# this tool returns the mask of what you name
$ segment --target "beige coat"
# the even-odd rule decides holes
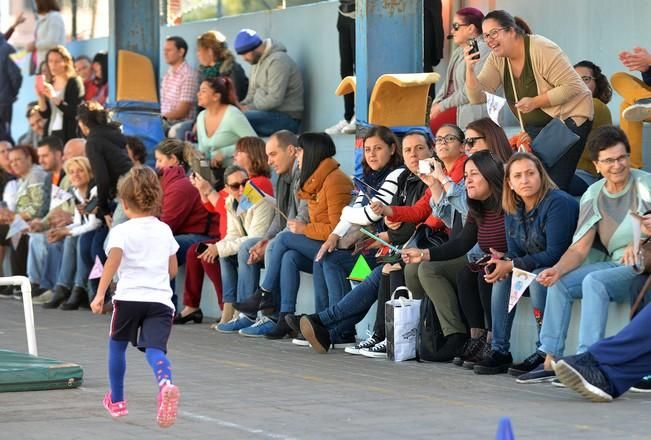
[[[579,126],[587,119],[592,120],[594,112],[591,92],[574,69],[568,58],[556,44],[547,38],[537,35],[530,35],[530,55],[539,95],[546,94],[552,106],[540,108],[551,117],[565,119],[571,116]],[[486,97],[483,91],[493,93],[502,85],[506,63],[504,57],[498,57],[491,53],[478,76],[480,86],[471,89],[466,81],[466,92],[471,103],[485,102]]]
[[[274,215],[274,205],[268,201],[262,200],[246,211],[238,215],[233,207],[234,198],[229,195],[225,201],[227,216],[227,231],[225,237],[216,243],[220,258],[237,254],[242,243],[251,238],[258,237],[262,238],[270,225]]]

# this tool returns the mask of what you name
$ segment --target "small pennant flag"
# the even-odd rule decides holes
[[[357,260],[348,278],[351,280],[360,282],[367,278],[368,275],[372,272],[370,267],[364,257],[360,255]]]
[[[517,303],[527,288],[536,278],[536,274],[535,274],[515,268],[513,270],[510,294],[509,301],[508,312],[510,313]]]
[[[254,206],[258,203],[262,201],[267,201],[271,203],[275,206],[275,199],[267,194],[259,188],[256,184],[249,180],[246,184],[243,191],[238,204],[236,212],[238,215],[246,211]]]
[[[72,194],[62,189],[56,185],[52,185],[51,190],[50,211],[56,208],[69,200],[73,197]]]
[[[502,97],[485,92],[487,98],[486,103],[487,111],[489,116],[492,121],[499,125],[499,114],[506,102],[506,99]]]
[[[20,215],[16,214],[11,224],[7,233],[6,238],[9,239],[16,235],[21,235],[19,234],[28,229],[29,229],[29,225]]]
[[[96,256],[94,265],[93,266],[88,277],[89,280],[102,278],[101,277],[103,272],[103,266],[98,256]]]

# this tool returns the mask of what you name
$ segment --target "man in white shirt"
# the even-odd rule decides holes
[[[197,74],[188,64],[185,60],[188,48],[186,41],[182,38],[177,36],[171,36],[166,39],[164,46],[164,58],[169,67],[162,80],[160,93],[161,101],[161,115],[165,123],[166,130],[177,124],[190,120],[194,117],[194,111],[197,88]]]

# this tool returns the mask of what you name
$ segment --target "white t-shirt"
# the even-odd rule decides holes
[[[176,254],[179,247],[168,225],[154,217],[148,216],[129,220],[112,228],[109,234],[106,249],[107,255],[112,248],[119,248],[124,253],[118,270],[119,279],[113,299],[129,301],[155,302],[164,304],[174,309],[171,299],[172,294],[169,275],[169,257]]]

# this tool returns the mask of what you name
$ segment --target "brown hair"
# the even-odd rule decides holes
[[[215,61],[222,61],[219,71],[220,75],[224,75],[227,76],[231,74],[235,63],[235,58],[231,51],[227,47],[226,38],[220,31],[209,31],[200,35],[197,40],[197,47],[210,50],[212,53]]]
[[[395,134],[394,134],[389,127],[377,125],[379,126],[372,126],[365,134],[363,138],[363,144],[365,144],[366,140],[372,137],[379,137],[383,142],[389,146],[389,148],[394,147],[394,152],[386,166],[390,167],[392,170],[403,164],[401,144]],[[367,163],[364,153],[362,156],[362,162],[363,174],[366,175],[373,171]]]
[[[220,98],[219,102],[224,105],[231,105],[238,106],[238,101],[232,81],[229,77],[221,76],[205,78],[201,83],[207,83],[210,88],[214,93],[220,93]]]
[[[63,59],[66,66],[66,74],[68,78],[72,78],[77,76],[74,66],[73,58],[69,51],[62,45],[58,45],[48,50],[46,54],[45,61],[49,60],[49,55],[52,53],[56,53],[60,55]]]
[[[506,163],[512,155],[513,151],[503,129],[489,118],[484,118],[473,121],[467,125],[466,129],[472,129],[484,137],[489,150],[504,163]]]
[[[162,191],[157,174],[151,168],[144,166],[133,166],[131,170],[119,179],[117,187],[119,197],[128,203],[129,208],[141,213],[156,215],[160,214],[162,199]]]
[[[239,139],[234,150],[237,152],[243,152],[248,154],[251,162],[251,169],[250,171],[251,177],[261,176],[270,177],[270,169],[267,161],[267,157],[265,149],[265,142],[260,138],[252,136],[247,136]]]
[[[107,126],[117,128],[121,125],[118,122],[112,121],[109,116],[109,112],[100,104],[95,101],[85,101],[78,105],[77,114],[77,119],[86,125],[89,129],[94,127],[103,126]]]
[[[523,160],[529,160],[534,164],[540,176],[541,182],[541,186],[534,206],[537,206],[544,197],[552,190],[557,188],[557,185],[551,180],[542,163],[535,155],[524,152],[518,152],[513,154],[505,166],[504,183],[502,197],[502,204],[504,211],[508,214],[516,214],[519,207],[523,202],[520,196],[516,194],[509,184],[510,172],[513,163]]]
[[[35,0],[36,5],[37,13],[44,14],[53,11],[60,11],[61,9],[58,0]]]

